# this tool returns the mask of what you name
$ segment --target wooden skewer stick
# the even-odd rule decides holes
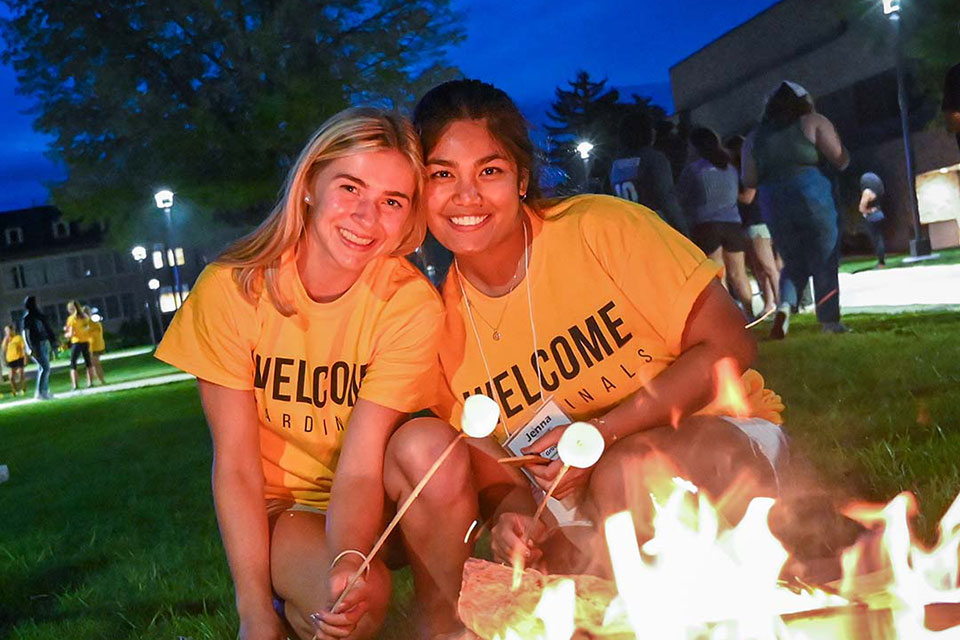
[[[553,482],[548,489],[543,499],[538,506],[536,511],[530,524],[525,532],[523,539],[526,542],[540,518],[550,498],[564,476],[571,467],[565,464],[561,468]]]
[[[395,515],[378,539],[364,561],[351,578],[331,609],[334,613],[364,572],[369,566],[376,554],[387,540],[390,534],[439,468],[451,453],[458,442],[468,436],[464,433],[460,433],[451,441],[398,509]]]
[[[376,542],[364,561],[351,578],[330,611],[335,612],[363,573],[369,566],[375,556],[411,505],[453,450],[457,443],[466,437],[485,438],[493,433],[500,419],[500,407],[493,399],[481,394],[475,394],[465,399],[460,421],[461,431],[447,446],[402,504],[393,518]]]

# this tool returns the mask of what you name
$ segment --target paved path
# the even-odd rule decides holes
[[[62,392],[55,395],[53,402],[63,399],[81,397],[117,391],[161,385],[194,379],[193,375],[186,373],[174,373],[166,375],[134,380],[118,383],[79,389],[75,391]],[[19,400],[15,400],[0,404],[0,411],[37,402],[46,402],[29,397],[25,397]]]
[[[927,309],[939,307],[960,308],[960,264],[949,265],[915,266],[892,269],[874,269],[852,274],[841,273],[839,277],[841,307],[844,312],[884,312]]]

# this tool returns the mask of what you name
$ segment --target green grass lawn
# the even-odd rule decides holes
[[[0,411],[0,462],[10,465],[11,480],[0,486],[0,638],[32,639],[234,638],[236,632],[231,585],[216,529],[209,487],[210,444],[193,383],[186,383],[36,404]],[[797,317],[785,342],[761,341],[758,367],[788,405],[786,417],[795,453],[814,467],[819,481],[853,496],[885,501],[904,488],[916,492],[921,502],[921,528],[927,531],[960,489],[957,462],[960,457],[960,341],[960,315],[940,314],[847,317],[854,334],[821,336],[812,317]],[[413,637],[413,624],[408,617],[409,577],[400,573],[395,606],[382,637],[391,640]]]
[[[909,258],[909,254],[888,254],[886,261],[888,269],[918,266],[928,266],[960,263],[960,248],[952,248],[933,251],[940,256],[918,262],[904,262],[904,258]],[[842,260],[839,269],[840,273],[853,273],[874,268],[877,263],[876,256],[849,256]]]
[[[108,384],[124,382],[178,372],[178,370],[158,360],[150,353],[102,361],[105,377]],[[51,374],[50,387],[54,395],[70,390],[71,386],[68,366],[56,366],[69,363],[69,356],[62,356],[54,362],[55,368]],[[10,392],[9,381],[5,377],[3,382],[0,386],[0,404],[23,397],[14,398]],[[32,397],[35,390],[35,380],[32,374],[27,374],[31,377],[27,382],[27,396]],[[82,363],[78,368],[79,385],[82,389],[86,384],[85,371]]]

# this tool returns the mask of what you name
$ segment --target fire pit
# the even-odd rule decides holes
[[[604,526],[616,583],[591,576],[546,575],[527,569],[514,590],[514,569],[472,558],[465,567],[458,611],[465,626],[483,640],[583,640],[588,638],[707,640],[767,639],[772,640],[863,640],[960,638],[960,589],[958,585],[958,550],[960,546],[960,497],[941,520],[939,544],[927,550],[913,540],[908,523],[913,498],[904,493],[884,506],[854,505],[846,515],[863,525],[867,533],[843,553],[844,579],[821,589],[784,584],[780,574],[788,555],[766,525],[773,499],[755,498],[737,527],[723,528],[711,503],[686,481],[676,479],[676,490],[656,508],[654,538],[638,548],[632,520],[626,512],[610,517]]]

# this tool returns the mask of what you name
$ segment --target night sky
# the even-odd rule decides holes
[[[708,0],[679,0],[671,3],[648,0],[603,0],[558,2],[546,0],[453,0],[454,8],[465,13],[466,42],[449,52],[450,60],[468,76],[492,82],[512,95],[533,123],[544,123],[543,113],[553,98],[554,88],[573,78],[579,68],[588,71],[594,78],[608,78],[608,85],[621,89],[625,100],[633,93],[648,96],[671,111],[668,68],[742,22],[775,3],[776,0],[742,0],[720,3]],[[62,177],[62,172],[43,156],[46,139],[31,130],[31,116],[19,113],[30,107],[29,99],[15,95],[16,82],[12,69],[0,65],[0,211],[46,203],[47,193],[41,182]]]

